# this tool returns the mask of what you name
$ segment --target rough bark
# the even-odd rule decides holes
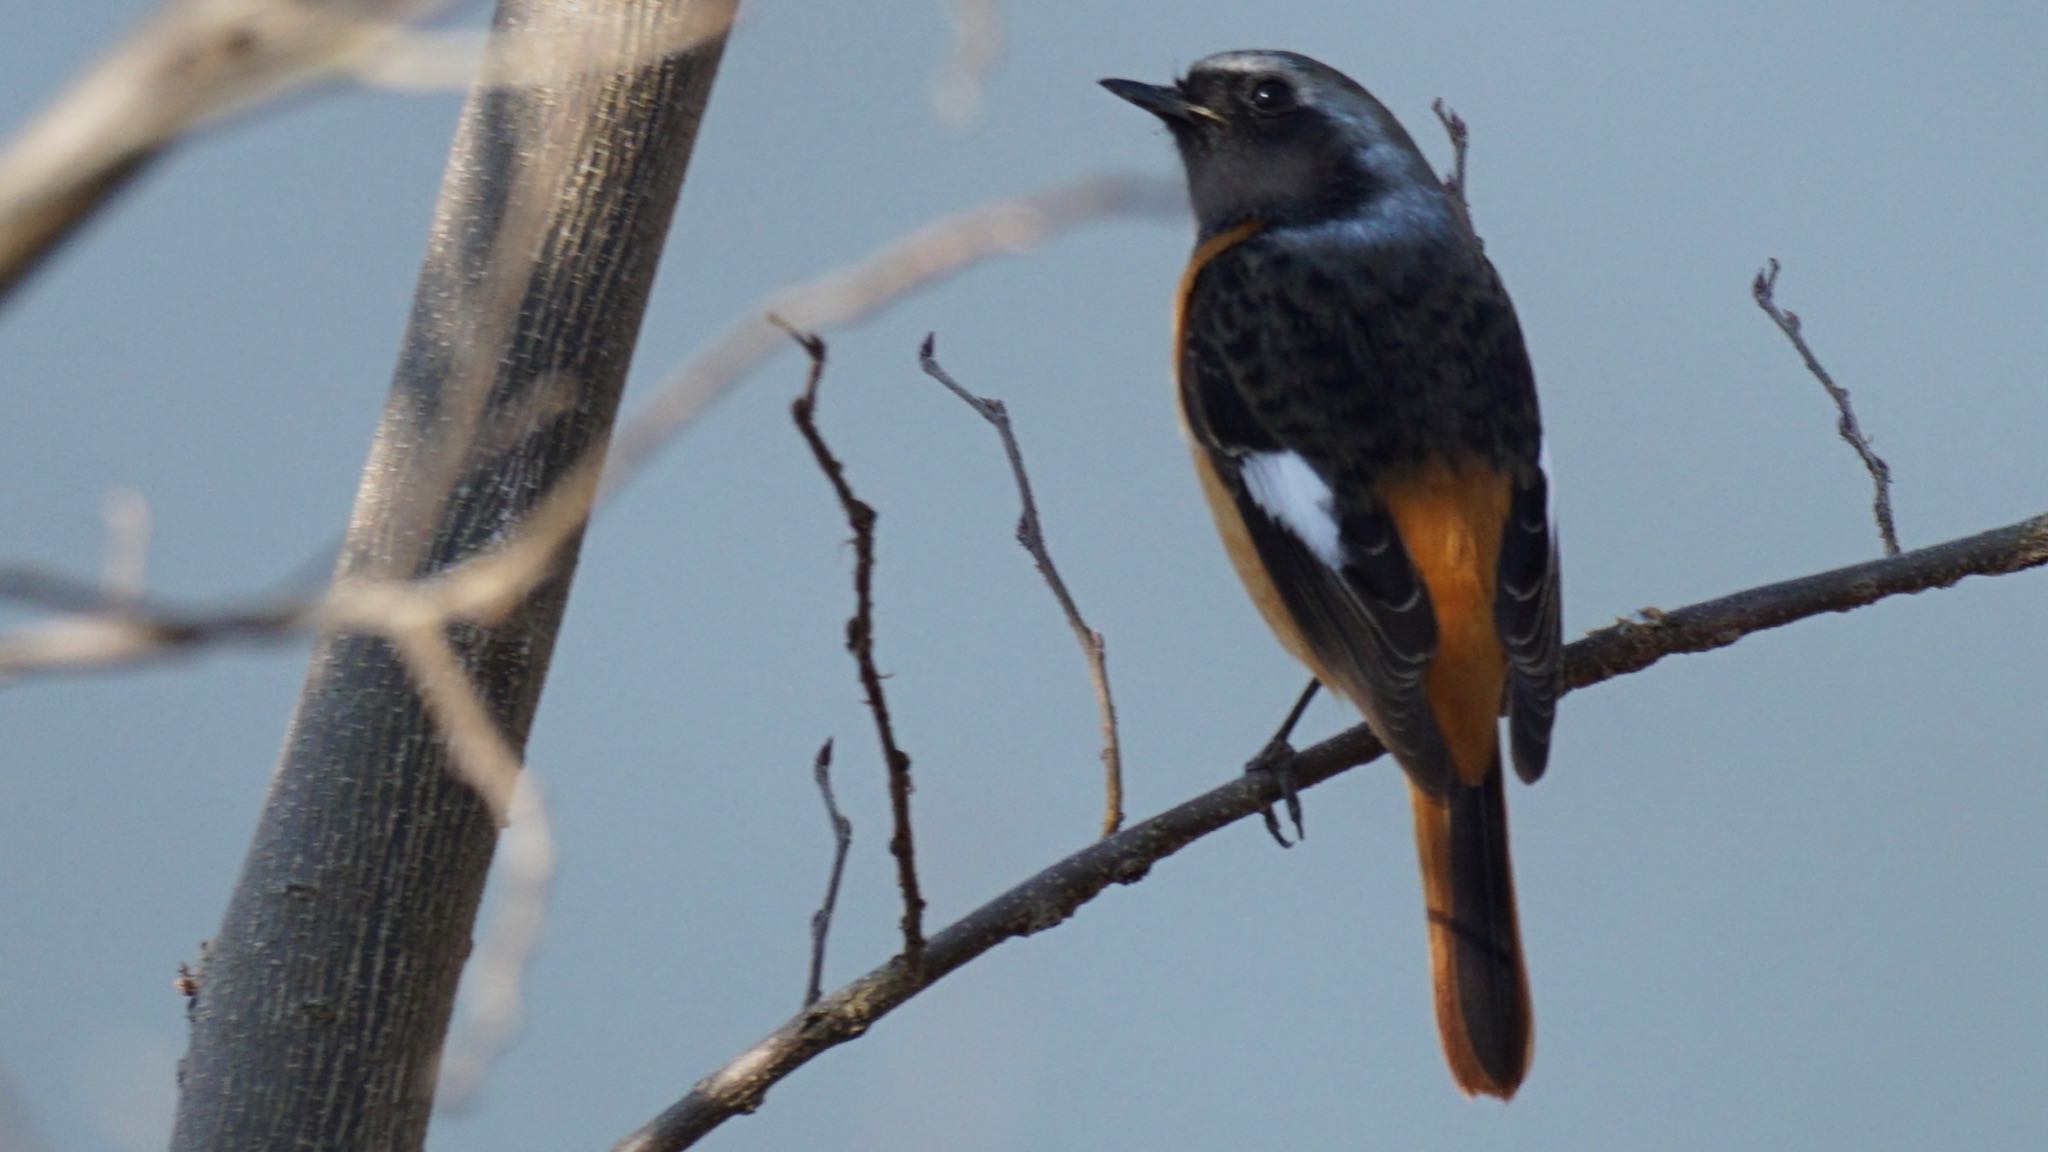
[[[676,54],[710,13],[723,18],[737,0],[502,0],[493,37],[539,33],[560,38],[549,50],[592,65],[540,86],[499,89],[480,83],[463,112],[392,390],[363,479],[339,570],[343,576],[414,576],[442,569],[492,545],[575,462],[604,447],[692,144],[723,46],[722,34]],[[408,1150],[421,1147],[432,1103],[435,1071],[497,834],[483,803],[447,769],[447,754],[390,643],[370,635],[322,635],[245,865],[198,977],[172,1149],[185,1152],[294,1148]],[[576,549],[571,543],[553,576],[506,619],[453,632],[480,694],[513,744],[524,747],[565,603]]]

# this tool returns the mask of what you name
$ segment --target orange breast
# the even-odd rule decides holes
[[[1511,493],[1510,476],[1472,458],[1439,460],[1375,488],[1431,598],[1438,629],[1438,650],[1424,674],[1424,690],[1461,780],[1470,785],[1481,783],[1496,761],[1499,711],[1505,679],[1505,659],[1493,619],[1498,559]]]

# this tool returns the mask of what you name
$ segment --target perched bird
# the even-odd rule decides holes
[[[1206,57],[1171,87],[1105,79],[1106,89],[1163,120],[1182,153],[1198,227],[1197,246],[1180,284],[1175,333],[1179,401],[1201,485],[1236,571],[1279,641],[1324,684],[1355,704],[1410,780],[1440,1031],[1452,1074],[1464,1093],[1510,1097],[1525,1076],[1533,1028],[1510,867],[1498,716],[1506,709],[1510,759],[1525,782],[1544,772],[1560,681],[1559,582],[1532,371],[1512,304],[1460,207],[1395,117],[1360,85],[1332,68],[1294,52],[1236,51]]]

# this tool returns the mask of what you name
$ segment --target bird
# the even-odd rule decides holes
[[[1175,301],[1174,350],[1179,410],[1204,496],[1236,573],[1279,642],[1321,682],[1354,705],[1403,770],[1411,793],[1439,1031],[1454,1082],[1466,1094],[1510,1098],[1525,1078],[1533,1048],[1533,1022],[1510,863],[1502,748],[1525,783],[1544,774],[1561,683],[1559,569],[1534,376],[1516,312],[1463,207],[1389,109],[1343,72],[1292,51],[1242,50],[1207,56],[1168,86],[1108,78],[1101,85],[1164,122],[1182,158],[1198,234]]]

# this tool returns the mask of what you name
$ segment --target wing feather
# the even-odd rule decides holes
[[[1509,744],[1516,773],[1526,782],[1535,782],[1545,771],[1561,682],[1562,631],[1558,551],[1548,506],[1547,479],[1539,466],[1514,490],[1500,555],[1495,612],[1496,627],[1509,662]]]
[[[1532,780],[1544,770],[1558,691],[1559,635],[1556,549],[1550,532],[1533,377],[1511,304],[1484,256],[1441,249],[1411,253],[1413,263],[1368,268],[1351,259],[1325,263],[1314,250],[1242,230],[1245,243],[1206,244],[1189,276],[1180,321],[1179,378],[1186,428],[1218,482],[1210,498],[1231,503],[1267,580],[1295,635],[1282,637],[1332,687],[1358,706],[1418,786],[1439,795],[1456,773],[1425,691],[1425,671],[1439,648],[1438,624],[1427,587],[1378,493],[1382,483],[1440,460],[1471,456],[1513,479],[1494,588],[1494,621],[1508,665],[1509,745],[1519,775]],[[1278,460],[1292,481],[1305,466],[1319,483],[1291,483],[1283,494],[1271,490]],[[1306,510],[1300,493],[1326,491],[1325,507]],[[1334,545],[1314,512],[1335,521]]]

